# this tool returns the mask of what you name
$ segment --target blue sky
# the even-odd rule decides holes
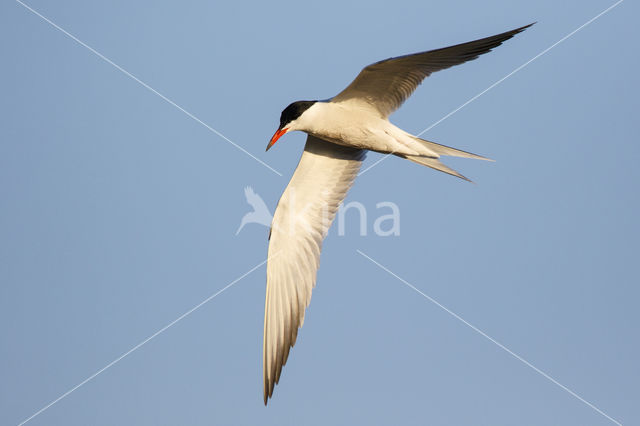
[[[446,162],[478,183],[474,185],[392,157],[361,176],[347,198],[367,206],[371,232],[378,202],[394,202],[401,211],[400,236],[360,236],[356,215],[347,213],[346,236],[332,230],[325,244],[317,285],[304,325],[268,408],[262,405],[261,362],[265,267],[259,268],[26,423],[32,425],[390,424],[597,425],[639,423],[638,259],[640,226],[638,111],[637,3],[626,0],[426,133],[428,139],[494,158],[496,164],[455,158]],[[27,4],[283,175],[275,173],[14,1],[0,4],[1,85],[0,110],[0,424],[18,424],[265,260],[268,229],[253,223],[234,235],[248,207],[243,190],[250,184],[273,210],[300,156],[305,135],[289,134],[267,153],[263,150],[277,125],[281,109],[296,99],[328,99],[346,86],[365,65],[384,58],[469,41],[537,21],[536,25],[479,60],[431,75],[391,120],[413,134],[420,132],[609,7],[614,1],[367,2],[266,3],[32,1]],[[602,414],[357,253],[358,249],[606,414]],[[381,157],[371,153],[365,168]]]

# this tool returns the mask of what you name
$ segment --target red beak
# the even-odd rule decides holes
[[[267,146],[266,150],[268,151],[275,143],[278,139],[288,131],[288,128],[284,128],[282,129],[278,129],[273,136]]]

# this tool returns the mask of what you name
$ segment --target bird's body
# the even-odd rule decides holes
[[[366,66],[348,87],[331,99],[324,101],[300,101],[292,103],[282,113],[279,127],[266,148],[268,149],[286,132],[298,130],[306,132],[308,136],[304,151],[296,169],[278,204],[272,221],[268,254],[263,353],[264,399],[265,405],[271,395],[304,320],[305,309],[309,303],[316,278],[322,243],[337,211],[358,173],[367,151],[392,154],[461,178],[467,179],[439,161],[440,156],[445,155],[481,159],[487,158],[418,138],[395,126],[388,120],[388,116],[402,104],[425,78],[434,72],[477,58],[529,26],[471,42],[425,52],[388,59]]]
[[[384,153],[392,152],[404,155],[416,155],[437,156],[436,152],[430,150],[409,134],[391,123],[386,117],[380,117],[368,109],[354,102],[335,102],[331,100],[315,102],[300,118],[300,125],[306,128],[305,132],[326,141],[345,146],[369,150]]]

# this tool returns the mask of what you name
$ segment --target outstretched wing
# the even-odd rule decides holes
[[[382,117],[387,117],[401,106],[423,80],[434,72],[475,59],[479,56],[490,51],[515,35],[534,24],[530,24],[519,28],[493,36],[474,41],[429,51],[387,59],[365,67],[349,86],[332,99],[332,103],[349,101],[362,102],[378,111]]]
[[[356,177],[366,151],[337,145],[308,135],[304,151],[297,167],[277,206],[273,219],[268,252],[263,351],[264,402],[272,395],[275,384],[279,381],[281,371],[296,340],[298,329],[303,325],[305,310],[310,301],[312,290],[315,284],[322,243],[338,208]]]

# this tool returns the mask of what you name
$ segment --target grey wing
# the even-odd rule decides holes
[[[292,178],[278,203],[273,219],[268,254],[263,346],[264,403],[266,403],[279,379],[282,368],[286,362],[290,349],[295,343],[299,327],[303,325],[305,310],[310,301],[312,290],[315,284],[322,243],[338,208],[356,177],[365,156],[365,151],[333,144],[308,135],[304,151]]]
[[[513,30],[489,37],[461,44],[429,51],[387,59],[365,67],[349,86],[332,99],[332,103],[350,101],[362,102],[378,111],[385,118],[402,105],[424,79],[434,72],[475,59],[479,56],[490,51],[504,42],[534,24],[530,24]]]

